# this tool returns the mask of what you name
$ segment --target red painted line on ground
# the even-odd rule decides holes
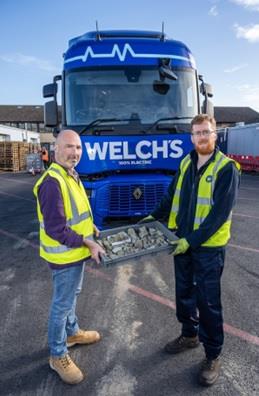
[[[129,284],[127,288],[130,291],[134,293],[142,296],[166,306],[174,310],[176,309],[175,303],[168,299],[146,290],[133,285]],[[242,339],[252,344],[259,345],[259,337],[234,327],[225,323],[224,328],[225,332]],[[92,274],[97,277],[102,278],[112,283],[115,282],[110,276],[99,270],[90,267],[86,267],[87,272]],[[0,233],[13,239],[23,241],[27,241],[29,245],[38,250],[39,246],[31,242],[26,239],[23,239],[16,235],[4,230],[0,229]]]
[[[19,195],[13,194],[8,193],[0,191],[0,194],[9,196],[17,198],[31,202],[35,202],[35,200],[31,199],[25,198]]]
[[[108,281],[111,282],[113,282],[113,280],[110,276],[99,270],[92,268],[88,266],[86,266],[86,268],[87,272],[91,273],[97,277],[103,278]]]
[[[12,239],[17,240],[23,242],[21,241],[26,241],[26,243],[35,249],[39,250],[39,246],[38,244],[34,244],[34,243],[25,238],[22,238],[18,236],[15,234],[14,234],[2,229],[0,229],[0,234],[4,235]]]
[[[251,248],[249,247],[245,247],[243,246],[230,243],[229,242],[228,246],[239,249],[244,250],[250,251],[252,252],[259,253],[259,249]]]
[[[259,204],[259,200],[257,199],[248,198],[244,197],[238,197],[238,200],[246,200],[256,202],[258,202]]]
[[[233,212],[234,217],[235,216],[242,217],[246,217],[254,219],[259,219],[259,218],[258,216],[254,216],[240,213],[236,212]]]
[[[167,306],[175,310],[176,308],[176,306],[174,302],[168,299],[161,296],[155,294],[144,289],[137,287],[133,285],[129,285],[128,289],[133,292],[137,294],[141,295],[154,301],[159,302],[159,303]]]
[[[135,293],[157,302],[161,304],[165,305],[174,310],[176,309],[175,303],[170,300],[143,289],[130,284],[127,289]],[[256,345],[259,345],[259,337],[252,335],[249,333],[234,327],[225,323],[224,324],[224,331],[236,337],[243,339],[243,340]],[[87,271],[95,275],[95,276],[103,278],[113,283],[113,279],[105,274],[101,271],[90,268],[87,268]]]
[[[259,188],[253,187],[248,187],[244,186],[239,189],[241,190],[246,190],[259,191]]]
[[[259,345],[259,337],[257,336],[252,335],[249,333],[242,330],[236,328],[232,326],[225,323],[224,324],[224,331],[232,335],[242,339],[256,345]]]
[[[25,184],[29,185],[33,185],[37,182],[36,181],[35,179],[31,181],[33,182],[31,183],[27,181],[19,180],[16,178],[12,179],[4,177],[5,178],[0,178],[0,180],[5,180],[17,183]]]
[[[144,289],[138,287],[131,284],[127,285],[127,289],[134,293],[141,295],[152,300],[160,303],[169,307],[173,309],[176,309],[175,303],[172,301],[161,296],[155,294]],[[102,272],[102,271],[87,267],[86,266],[87,271],[94,274],[95,276],[104,278],[105,279],[113,283],[113,279],[107,275]]]

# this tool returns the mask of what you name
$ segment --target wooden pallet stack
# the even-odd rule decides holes
[[[30,143],[23,142],[19,142],[19,170],[26,170],[26,158],[27,156],[30,152]]]
[[[19,171],[26,170],[26,163],[27,155],[33,153],[38,153],[40,149],[40,144],[23,142],[0,142],[0,170],[11,171],[15,172]]]
[[[0,170],[6,170],[13,171],[15,172],[20,170],[19,157],[19,142],[0,142]]]

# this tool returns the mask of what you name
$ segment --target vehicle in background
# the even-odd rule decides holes
[[[82,157],[77,169],[89,196],[96,224],[102,229],[108,222],[123,218],[142,217],[150,213],[166,191],[181,160],[192,148],[190,136],[190,123],[193,117],[199,113],[208,113],[213,115],[213,106],[209,99],[212,95],[211,86],[203,81],[202,75],[198,75],[194,59],[188,47],[181,42],[167,38],[163,32],[145,31],[100,31],[96,30],[70,40],[68,49],[64,55],[64,68],[62,76],[55,76],[52,83],[43,87],[44,98],[54,97],[44,105],[45,125],[51,127],[59,127],[57,97],[58,81],[62,80],[62,128],[76,130],[81,136],[83,151]],[[204,98],[201,104],[200,93]]]
[[[219,145],[226,155],[240,163],[242,171],[253,172],[259,173],[259,123],[247,124],[240,123],[235,126],[231,127],[226,127],[218,130],[218,137]]]

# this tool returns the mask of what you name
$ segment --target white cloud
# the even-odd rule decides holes
[[[239,38],[243,38],[247,40],[252,43],[257,42],[259,42],[259,24],[256,24],[248,26],[240,26],[237,24],[235,24],[234,27],[236,33],[236,37]]]
[[[233,73],[247,67],[249,65],[246,63],[244,64],[242,64],[234,66],[231,68],[225,69],[224,72],[227,73]]]
[[[237,4],[245,7],[246,8],[253,10],[259,11],[259,0],[233,0],[231,1]]]
[[[218,14],[217,6],[215,5],[213,5],[210,9],[208,13],[210,16],[217,16]]]
[[[20,53],[13,53],[15,54],[1,55],[0,54],[0,59],[5,62],[12,63],[24,66],[33,66],[41,70],[42,70],[55,73],[58,72],[58,68],[53,65],[50,61],[34,57],[35,56],[24,55]]]

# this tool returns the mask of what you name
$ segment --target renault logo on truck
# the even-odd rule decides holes
[[[138,187],[134,189],[133,194],[134,198],[137,200],[139,200],[141,198],[142,194],[143,194],[141,189]]]
[[[85,142],[86,152],[90,160],[94,161],[95,159],[104,160],[134,160],[139,159],[144,160],[161,158],[165,159],[170,158],[178,158],[182,157],[183,153],[182,145],[183,141],[179,139],[175,139],[169,140],[165,139],[160,141],[156,140],[142,140],[130,145],[128,141],[109,141],[89,143],[91,142]]]

